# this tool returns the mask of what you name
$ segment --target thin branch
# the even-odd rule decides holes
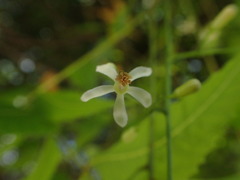
[[[166,57],[165,66],[166,70],[165,89],[165,109],[166,123],[166,127],[167,147],[167,163],[168,161],[167,170],[167,178],[168,180],[172,180],[173,179],[172,170],[172,144],[171,139],[172,141],[171,132],[171,110],[170,112],[171,101],[170,97],[172,85],[171,73],[173,58],[173,44],[172,37],[171,18],[172,14],[171,9],[171,0],[165,0],[165,19],[164,23],[165,27],[166,50]]]
[[[86,64],[95,59],[99,57],[105,52],[109,49],[111,48],[118,42],[129,34],[142,20],[146,12],[143,12],[133,19],[126,23],[126,25],[122,29],[115,33],[107,37],[107,39],[98,45],[92,50],[81,57],[68,66],[57,74],[47,81],[39,85],[30,95],[34,95],[36,93],[42,93],[47,91],[50,87],[60,83],[62,81],[77,71],[81,68]]]
[[[180,60],[191,58],[197,57],[201,57],[210,55],[221,54],[227,54],[231,53],[236,52],[239,50],[239,47],[232,47],[228,48],[215,48],[207,50],[198,50],[192,51],[181,53],[176,54],[174,58],[175,60],[175,62],[182,61]]]
[[[157,25],[152,16],[152,13],[149,13],[148,16],[148,22],[149,40],[149,59],[151,67],[154,67],[156,63],[155,62],[157,58],[158,51],[157,40]],[[152,114],[150,115],[149,128],[149,180],[153,180],[154,178],[154,152],[155,130],[154,125],[155,127],[154,118]],[[151,77],[151,81],[150,83],[153,100],[156,99],[156,86],[154,74]]]

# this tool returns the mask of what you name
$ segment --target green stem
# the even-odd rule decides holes
[[[157,41],[157,28],[156,21],[154,21],[152,12],[151,14],[151,11],[148,15],[148,23],[149,41],[149,60],[151,67],[154,67],[155,66],[155,62],[157,58],[158,50]],[[154,119],[153,115],[150,115],[149,128],[149,180],[153,180],[154,178],[154,142],[155,140],[154,135],[155,137],[154,131],[155,133],[154,126],[155,126]],[[155,77],[156,76],[152,75],[150,85],[153,98],[152,97],[153,100],[156,99],[156,89],[155,85],[156,85],[155,81]]]
[[[154,178],[154,120],[153,115],[150,115],[150,119],[149,124],[150,124],[149,129],[149,150],[150,148],[149,153],[149,180],[153,180]]]
[[[139,22],[139,17],[137,17],[137,18],[131,21],[121,30],[115,33],[110,36],[104,41],[97,46],[91,51],[75,61],[53,77],[44,83],[37,87],[36,91],[38,92],[42,92],[47,91],[50,86],[51,88],[51,86],[59,83],[77,71],[83,66],[94,59],[99,57],[105,52],[130,33]]]
[[[165,89],[165,109],[166,123],[166,127],[167,147],[167,163],[168,161],[167,170],[167,174],[168,180],[172,180],[173,179],[172,172],[172,150],[171,123],[171,113],[170,109],[171,103],[171,99],[169,98],[171,94],[172,82],[171,75],[172,63],[174,55],[173,54],[173,46],[172,37],[171,18],[171,0],[165,0],[165,24],[165,29],[166,49],[166,59],[165,64],[166,70]]]
[[[109,36],[92,50],[81,57],[68,66],[58,73],[49,79],[38,86],[37,85],[36,89],[29,94],[29,98],[34,98],[35,95],[41,93],[47,92],[50,88],[56,85],[73,74],[81,68],[86,64],[99,57],[109,49],[111,48],[117,43],[131,33],[136,26],[141,22],[145,15],[148,11],[144,11],[134,18],[133,18],[127,22],[125,26],[120,30]],[[150,9],[149,12],[151,11]]]
[[[233,47],[229,48],[229,47],[227,48],[214,48],[207,50],[197,50],[181,53],[176,54],[174,58],[175,60],[175,62],[181,61],[183,59],[198,57],[206,56],[210,55],[219,54],[227,54],[235,52],[239,50],[239,47]]]
[[[147,12],[148,14],[154,10],[151,8],[140,13],[135,17],[129,20],[123,28],[113,34],[109,36],[92,50],[81,57],[68,66],[48,80],[37,86],[35,90],[29,94],[29,97],[32,98],[37,94],[39,93],[43,93],[47,91],[52,87],[58,84],[70,76],[81,68],[86,64],[99,57],[105,52],[109,49],[111,48],[117,43],[131,33],[138,24],[140,24],[144,18]]]

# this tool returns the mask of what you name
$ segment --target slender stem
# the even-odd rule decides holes
[[[87,53],[65,68],[57,74],[55,76],[44,83],[39,85],[36,90],[38,92],[42,92],[47,91],[50,86],[60,83],[63,80],[71,75],[75,72],[80,68],[94,59],[102,55],[108,49],[129,34],[139,22],[139,17],[138,17],[130,21],[129,25],[127,25],[119,31],[111,35],[104,41],[97,46],[91,51]]]
[[[39,93],[43,93],[48,91],[51,87],[58,84],[73,74],[81,68],[86,64],[99,57],[110,48],[111,48],[118,42],[127,36],[144,18],[146,14],[146,13],[150,13],[154,10],[151,8],[140,13],[135,17],[129,20],[123,28],[115,33],[110,35],[102,42],[98,44],[95,48],[76,60],[58,73],[52,77],[48,80],[42,83],[38,86],[37,86],[35,90],[30,93],[29,96],[33,96]]]
[[[149,180],[153,180],[154,178],[154,119],[152,114],[150,115],[149,128],[149,150],[150,148],[149,153]]]
[[[149,41],[149,60],[151,67],[154,67],[158,52],[158,48],[156,39],[157,33],[156,21],[154,21],[153,17],[151,12],[149,13],[148,14],[148,23]],[[154,135],[155,130],[154,125],[155,127],[154,119],[153,115],[150,115],[149,128],[149,180],[153,180],[154,178],[154,142],[155,140]],[[156,86],[154,74],[153,76],[152,74],[150,85],[153,98],[154,99],[156,99],[156,89],[155,84]]]
[[[186,52],[176,54],[174,58],[175,60],[173,61],[177,62],[183,59],[198,57],[211,55],[218,54],[227,54],[232,53],[239,50],[239,47],[229,47],[231,48],[227,47],[229,48],[214,48],[206,50],[197,50]]]
[[[171,0],[165,0],[165,24],[165,29],[166,49],[166,60],[165,64],[166,70],[165,89],[165,107],[166,123],[166,127],[167,147],[167,160],[168,164],[167,169],[167,174],[168,180],[172,180],[173,179],[172,172],[172,145],[171,138],[172,140],[171,133],[171,114],[170,109],[171,101],[169,97],[170,97],[172,85],[171,74],[172,63],[174,55],[173,54],[173,46],[172,37],[171,18]]]
[[[147,12],[151,12],[151,9],[142,12],[132,19],[129,20],[129,21],[122,29],[115,33],[108,36],[105,40],[100,43],[92,50],[86,53],[86,54],[79,58],[71,64],[69,65],[58,73],[46,81],[37,86],[36,89],[31,92],[28,96],[32,98],[37,94],[46,92],[53,86],[58,84],[73,74],[81,68],[86,64],[101,56],[106,51],[111,48],[118,42],[127,36],[142,20]]]

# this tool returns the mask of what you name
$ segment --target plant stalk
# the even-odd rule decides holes
[[[153,14],[151,14],[155,12],[152,12],[148,13],[148,23],[149,41],[149,60],[151,67],[154,67],[155,66],[155,62],[157,58],[158,51],[157,40],[156,42],[157,32],[157,27],[156,22],[153,18]],[[154,168],[154,150],[155,132],[155,127],[154,129],[155,124],[153,114],[150,115],[149,128],[149,180],[153,180],[154,178],[155,169]],[[153,75],[152,74],[150,84],[152,95],[153,100],[156,99],[156,89],[155,76]]]
[[[166,123],[166,127],[167,147],[167,179],[169,180],[173,180],[172,169],[172,146],[171,127],[171,99],[169,98],[171,94],[172,84],[171,72],[173,59],[174,55],[173,54],[173,41],[172,37],[171,18],[172,14],[171,9],[171,0],[165,0],[165,19],[164,23],[165,27],[165,31],[166,49],[166,57],[165,66],[166,70],[165,87],[165,109]]]

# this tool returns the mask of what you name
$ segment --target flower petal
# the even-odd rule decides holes
[[[96,71],[101,73],[107,76],[113,80],[115,81],[115,77],[116,78],[118,73],[117,73],[115,65],[112,63],[105,63],[107,64],[100,65],[96,67]]]
[[[129,74],[131,77],[130,81],[131,80],[132,81],[139,78],[149,76],[152,74],[152,69],[147,67],[140,66],[133,69],[133,70],[129,72]]]
[[[103,86],[99,86],[95,88],[91,89],[87,91],[81,96],[81,100],[85,102],[93,98],[101,96],[114,91],[114,89],[112,85],[101,85]]]
[[[145,107],[147,108],[148,107],[152,104],[152,99],[151,94],[146,91],[145,90],[141,88],[135,87],[130,86],[127,92],[129,94],[132,96],[138,101]]]
[[[120,126],[122,127],[126,126],[128,119],[128,118],[125,106],[124,99],[124,95],[122,94],[117,94],[116,100],[114,106],[113,114],[115,122]]]

